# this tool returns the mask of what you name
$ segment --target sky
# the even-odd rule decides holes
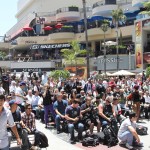
[[[12,27],[14,26],[12,25],[15,25],[17,21],[15,17],[17,10],[17,1],[19,0],[0,0],[0,4],[1,2],[0,7],[0,36],[2,36]]]

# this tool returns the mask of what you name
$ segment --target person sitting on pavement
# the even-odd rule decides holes
[[[74,129],[77,129],[78,131],[78,139],[81,140],[82,140],[82,133],[84,129],[84,126],[81,122],[80,124],[81,115],[81,111],[79,105],[80,102],[79,101],[75,99],[72,103],[72,104],[67,107],[65,111],[65,118],[67,119],[68,125],[68,130],[71,136],[70,141],[72,144],[76,142],[75,141]]]
[[[123,144],[129,149],[133,149],[133,145],[139,146],[143,146],[143,145],[140,141],[140,139],[137,133],[135,127],[136,129],[136,125],[137,117],[135,113],[136,112],[129,112],[129,118],[126,118],[122,123],[119,129],[118,134],[118,138],[121,140],[120,145],[124,145]]]
[[[22,113],[21,118],[21,124],[24,129],[23,129],[25,133],[26,131],[27,136],[29,134],[35,134],[35,140],[34,146],[38,145],[39,144],[38,141],[38,137],[36,137],[38,135],[38,131],[36,129],[35,120],[35,116],[33,112],[32,114],[32,108],[31,104],[26,104],[25,107],[25,112]]]
[[[144,96],[143,96],[145,100],[144,108],[145,116],[146,119],[149,119],[150,116],[147,114],[150,113],[150,95],[148,91],[146,91]]]
[[[40,110],[38,106],[39,98],[40,100],[39,91],[34,91],[34,93],[31,103],[33,112],[34,112],[37,119],[39,118]]]
[[[17,131],[16,125],[15,125],[13,117],[11,111],[3,106],[5,100],[5,96],[4,95],[0,95],[0,126],[1,124],[0,133],[0,149],[3,150],[9,150],[9,143],[7,129],[7,123],[13,132],[17,140],[17,144],[19,145],[23,144],[21,142],[21,140]]]
[[[18,108],[18,104],[15,100],[11,100],[9,103],[11,112],[12,112],[12,115],[18,131],[20,138],[21,136],[22,142],[22,147],[21,145],[22,150],[24,150],[31,149],[29,150],[33,149],[33,148],[29,140],[28,135],[28,133],[27,135],[25,131],[21,126],[21,113],[19,109]]]
[[[21,112],[24,112],[24,100],[26,99],[25,94],[23,90],[25,88],[26,84],[23,80],[22,83],[21,81],[19,85],[16,89],[15,94],[15,99],[18,103],[20,108],[21,108]]]
[[[102,126],[103,128],[111,122],[111,118],[109,117],[115,117],[116,116],[115,112],[111,103],[113,99],[113,96],[107,96],[105,100],[105,103],[100,103],[100,105],[98,107],[100,119],[100,121],[102,124]]]
[[[88,129],[89,127],[90,133],[91,136],[93,133],[94,125],[98,126],[97,127],[97,131],[100,132],[100,123],[98,114],[96,117],[95,110],[93,109],[95,109],[93,104],[90,102],[92,101],[91,97],[86,97],[86,101],[85,103],[81,105],[81,113],[83,117],[82,116],[83,123]]]
[[[61,93],[57,93],[57,101],[55,101],[54,105],[54,109],[56,113],[55,121],[56,125],[57,133],[58,135],[61,131],[60,126],[60,121],[63,120],[64,122],[65,118],[65,110],[68,105],[67,101],[62,99],[62,94]]]
[[[126,117],[123,115],[122,114],[121,108],[118,97],[113,97],[113,103],[112,103],[114,111],[115,111],[117,121],[121,124],[121,123]]]

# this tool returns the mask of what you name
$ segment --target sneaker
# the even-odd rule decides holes
[[[131,146],[127,143],[125,144],[126,148],[128,148],[129,150],[133,149],[133,146]]]
[[[121,145],[125,145],[127,143],[124,141],[122,141],[118,144]]]
[[[70,139],[70,143],[72,144],[76,144],[76,143],[75,139]]]
[[[32,150],[37,150],[37,146],[33,146],[29,149]]]
[[[57,130],[57,134],[60,134],[62,132],[59,130]]]
[[[133,145],[139,147],[143,147],[144,146],[142,142],[139,143],[135,142],[134,141]]]

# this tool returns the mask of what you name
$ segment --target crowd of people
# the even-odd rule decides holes
[[[8,129],[4,129],[8,123],[9,128],[11,128],[17,139],[18,144],[22,145],[22,149],[34,149],[28,138],[28,134],[37,134],[35,119],[39,119],[45,124],[45,128],[48,128],[50,117],[51,117],[55,124],[58,135],[62,132],[62,124],[65,123],[70,134],[70,142],[75,144],[76,140],[82,141],[83,137],[82,131],[86,131],[89,136],[93,134],[93,130],[96,125],[97,129],[97,132],[103,131],[106,126],[111,123],[112,117],[116,119],[120,127],[116,132],[117,133],[122,145],[123,143],[128,149],[132,149],[133,142],[140,146],[142,145],[139,137],[135,130],[136,126],[136,122],[138,122],[142,113],[146,119],[149,119],[150,105],[150,93],[149,79],[144,76],[140,77],[112,77],[104,79],[96,79],[92,77],[86,81],[81,78],[72,78],[65,80],[62,79],[57,81],[50,77],[48,77],[46,71],[41,74],[32,73],[27,76],[23,73],[20,78],[16,78],[15,74],[11,75],[8,73],[7,75],[3,75],[0,84],[0,120],[3,128],[0,129],[0,150],[8,150],[9,146],[7,133]],[[74,131],[78,130],[78,136],[76,139]],[[128,110],[130,110],[128,116],[130,117],[125,116]],[[37,146],[36,139],[34,145]],[[21,142],[20,138],[22,139],[22,144]]]

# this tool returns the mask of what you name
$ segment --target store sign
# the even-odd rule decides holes
[[[30,49],[36,50],[37,49],[56,49],[69,48],[72,46],[68,43],[69,44],[40,44],[42,45],[38,44],[35,44],[30,47]]]
[[[51,71],[55,69],[53,68],[14,68],[10,70],[13,72],[23,72],[21,71],[28,72],[34,72],[47,71]]]
[[[111,57],[113,58],[106,58],[106,62],[109,63],[117,63],[117,58],[115,57]],[[104,58],[98,60],[100,61],[97,63],[104,63]],[[119,62],[121,62],[121,59],[119,59]]]
[[[135,69],[135,56],[131,56],[131,60],[130,58],[129,55],[123,56],[124,55],[120,56],[119,57],[119,69],[125,69],[125,70],[130,68],[131,65],[131,69]],[[113,55],[107,55],[106,58],[106,69],[109,70],[116,70],[117,68],[117,56]],[[104,58],[103,56],[99,58],[97,58],[97,70],[104,70]],[[131,63],[130,65],[129,62]],[[130,61],[129,60],[130,59]]]

